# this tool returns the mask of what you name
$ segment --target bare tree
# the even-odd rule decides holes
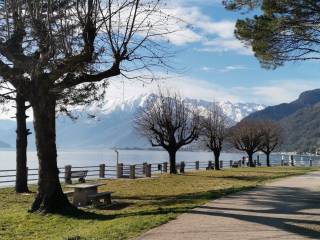
[[[201,134],[205,143],[206,147],[212,151],[213,151],[215,162],[215,168],[216,170],[220,170],[219,163],[219,159],[222,148],[226,133],[226,117],[224,113],[222,111],[220,107],[215,104],[213,104],[209,110],[207,116],[202,118],[201,121],[201,125],[202,129]]]
[[[16,94],[15,98],[16,106],[16,127],[17,125],[16,134],[16,181],[15,188],[17,193],[29,192],[27,179],[28,181],[27,159],[27,155],[28,137],[31,133],[29,129],[27,128],[27,124],[26,120],[28,117],[26,114],[27,109],[30,108],[30,104],[26,104],[26,100],[24,98],[21,94]]]
[[[31,134],[30,129],[27,128],[27,118],[29,118],[26,113],[26,112],[31,106],[24,98],[22,95],[17,93],[15,89],[6,82],[0,81],[1,86],[0,101],[3,111],[7,111],[9,104],[13,103],[16,105],[12,107],[16,109],[15,117],[11,117],[16,119],[16,172],[15,187],[16,193],[29,193],[28,182],[27,155],[28,137]],[[85,105],[89,104],[93,102],[99,102],[103,99],[105,92],[105,88],[102,88],[102,91],[99,91],[95,88],[88,89],[83,95],[83,91],[75,91],[67,95],[63,95],[64,99],[59,99],[58,104],[57,102],[58,107],[57,111],[66,115],[73,119],[76,118],[68,108],[75,105]]]
[[[167,23],[168,17],[162,12],[159,0],[144,1],[136,0],[109,0],[105,1],[95,0],[75,0],[43,1],[19,0],[0,1],[0,76],[14,87],[18,94],[22,95],[32,106],[39,168],[38,192],[30,211],[54,212],[67,207],[71,207],[61,188],[59,180],[57,164],[56,133],[55,121],[57,104],[60,100],[67,106],[73,100],[72,95],[79,91],[84,95],[92,93],[88,89],[99,89],[104,86],[109,78],[137,70],[144,70],[151,71],[151,67],[166,66],[167,46],[166,42],[161,39],[170,32]]]
[[[279,124],[276,123],[272,121],[268,121],[266,120],[261,122],[262,132],[263,135],[261,145],[259,150],[260,150],[266,154],[266,160],[267,166],[271,166],[270,163],[270,156],[271,152],[275,150],[281,143],[282,135],[282,130]]]
[[[6,106],[11,103],[15,103],[16,114],[15,115],[17,128],[16,129],[16,172],[15,189],[17,193],[24,193],[29,192],[27,180],[28,179],[27,166],[27,153],[28,137],[31,133],[27,127],[26,120],[28,117],[26,114],[27,109],[30,108],[30,104],[26,104],[26,101],[22,95],[17,93],[12,87],[5,83],[1,82],[2,86],[0,87],[1,91],[0,96],[0,102],[4,110],[8,109]]]
[[[235,126],[231,128],[230,136],[230,140],[234,147],[239,150],[244,151],[248,154],[249,160],[249,165],[250,167],[254,167],[255,165],[253,161],[253,154],[258,151],[260,150],[262,143],[263,137],[263,133],[261,123],[260,121],[248,120],[247,121],[243,121],[239,123]]]
[[[153,99],[148,101],[145,106],[138,110],[134,123],[136,130],[142,135],[148,138],[152,146],[157,147],[162,147],[169,153],[170,165],[170,174],[177,174],[176,165],[176,152],[183,146],[191,143],[198,138],[200,131],[200,118],[198,110],[189,108],[181,97],[175,93],[171,95],[168,91],[165,95],[159,90],[159,96],[155,96]]]

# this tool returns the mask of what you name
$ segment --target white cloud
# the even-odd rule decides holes
[[[272,81],[266,84],[261,84],[258,86],[243,86],[240,84],[234,87],[224,87],[213,82],[210,82],[200,79],[191,78],[183,76],[170,76],[167,80],[155,81],[150,84],[144,84],[138,81],[129,81],[125,80],[124,89],[124,98],[127,100],[134,98],[140,95],[152,92],[157,92],[159,87],[168,89],[179,92],[182,96],[187,97],[211,101],[215,100],[220,101],[229,101],[234,103],[239,102],[251,102],[260,104],[273,105],[279,104],[285,102],[290,102],[298,98],[298,97],[303,91],[320,88],[318,80],[310,81],[301,80],[297,79]],[[110,86],[107,92],[107,99],[111,99],[121,101],[123,92],[123,86],[121,81],[115,79],[110,82]]]
[[[231,21],[226,21],[226,20],[218,22],[214,22],[208,18],[206,17],[202,17],[202,19],[194,24],[203,30],[205,33],[209,34],[213,34],[223,39],[230,39],[234,38],[234,34],[235,22]]]
[[[227,65],[229,66],[225,66],[219,69],[218,68],[205,66],[201,67],[201,70],[207,72],[218,72],[225,73],[233,71],[241,70],[245,70],[249,68],[243,65]]]
[[[207,72],[216,71],[216,68],[212,67],[204,66],[200,68],[202,69],[200,70]]]
[[[253,53],[251,49],[247,47],[244,46],[239,40],[235,39],[227,39],[217,38],[212,40],[204,42],[204,47],[199,48],[197,49],[198,51],[207,52],[226,52],[233,51],[238,53],[242,55],[252,55]]]
[[[245,45],[234,37],[235,21],[225,20],[215,21],[203,12],[200,8],[190,4],[190,0],[186,3],[182,1],[176,2],[169,2],[163,10],[167,14],[173,18],[168,26],[175,32],[165,37],[175,45],[182,45],[192,43],[199,43],[198,51],[213,52],[227,52],[232,51],[244,55],[251,55],[252,51],[244,46]],[[179,21],[175,21],[174,19],[179,19]],[[198,5],[204,4],[202,2]]]
[[[191,43],[199,42],[201,40],[201,36],[196,33],[193,31],[187,28],[183,28],[176,32],[174,32],[166,36],[166,37],[171,43],[175,45],[180,46]]]
[[[228,65],[230,66],[226,66],[218,71],[223,72],[227,72],[239,70],[244,70],[249,69],[245,66],[241,65]]]
[[[234,87],[232,91],[241,99],[244,101],[249,101],[258,103],[262,103],[268,105],[274,105],[282,103],[294,101],[303,92],[309,90],[315,89],[320,87],[318,80],[310,81],[303,80],[299,80],[293,79],[295,80],[276,80],[264,85],[248,87]]]
[[[170,89],[170,91],[174,91],[180,93],[184,97],[200,99],[211,101],[215,99],[219,101],[227,101],[237,102],[241,100],[241,99],[231,93],[226,89],[214,83],[199,79],[195,79],[183,76],[171,76],[166,79],[162,80],[157,80],[149,84],[145,84],[141,82],[137,81],[129,81],[125,80],[124,87],[124,95],[123,92],[123,82],[115,79],[110,82],[110,85],[107,91],[107,100],[116,100],[121,101],[124,96],[124,100],[128,100],[133,99],[140,95],[151,93],[156,93],[160,86],[160,89]]]

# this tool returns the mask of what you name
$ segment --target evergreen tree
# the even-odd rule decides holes
[[[246,11],[255,10],[256,15],[252,17],[238,20],[236,24],[236,28],[235,33],[236,37],[250,46],[263,67],[268,68],[275,68],[291,61],[320,60],[320,54],[319,44],[320,38],[319,26],[320,20],[320,6],[319,1],[309,0],[298,0],[294,1],[288,0],[225,0],[223,2],[227,9],[235,11]]]

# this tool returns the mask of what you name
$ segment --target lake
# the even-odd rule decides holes
[[[64,150],[58,151],[58,167],[64,167],[65,165],[80,166],[98,165],[103,163],[107,165],[116,165],[116,154],[114,150],[106,149],[102,149],[100,150]],[[152,163],[160,163],[168,161],[168,155],[166,151],[135,150],[119,150],[119,162],[126,164],[137,164],[145,162]],[[213,154],[210,152],[199,152],[179,151],[177,154],[177,162],[184,161],[206,161],[213,160]],[[15,151],[10,149],[11,150],[0,150],[0,170],[9,169],[15,169]],[[239,160],[247,154],[241,153],[221,153],[221,159],[228,164],[230,160]],[[295,155],[294,158],[295,162],[300,165],[308,165],[310,158],[314,160],[319,160],[319,156],[301,156]],[[37,157],[35,151],[28,151],[28,168],[38,168],[38,163]],[[290,160],[288,155],[273,154],[271,157],[271,164],[279,164],[282,158],[286,161]],[[260,154],[260,160],[262,164],[265,164],[265,158],[264,154]],[[314,164],[318,164],[318,162]]]
[[[114,150],[70,150],[58,151],[58,166],[63,167],[66,165],[79,166],[98,165],[103,163],[107,165],[116,165],[116,154]],[[152,163],[159,163],[168,161],[168,153],[164,151],[136,150],[119,150],[119,162],[126,164],[137,164],[145,162]],[[209,152],[195,152],[181,151],[177,153],[177,162],[182,161],[208,161],[213,159],[213,154]],[[7,169],[15,169],[15,150],[2,150],[0,153],[0,170]],[[28,168],[38,168],[38,163],[37,156],[35,151],[28,151]],[[244,154],[236,153],[222,153],[221,158],[226,161],[233,160],[240,160]]]
[[[58,151],[58,165],[61,169],[60,178],[63,179],[63,168],[67,165],[72,165],[72,167],[84,167],[88,170],[87,166],[97,166],[104,163],[107,167],[106,173],[108,177],[115,177],[115,167],[109,167],[116,165],[116,154],[114,150],[105,149],[103,150],[70,150]],[[125,165],[134,164],[140,164],[146,162],[151,163],[162,163],[168,161],[168,153],[164,151],[136,150],[119,150],[119,163],[124,163]],[[14,185],[14,177],[7,177],[15,173],[2,170],[15,170],[15,158],[16,154],[14,150],[10,149],[11,150],[0,150],[0,187],[10,186]],[[199,152],[181,151],[177,153],[177,162],[183,161],[188,162],[192,162],[191,165],[194,166],[194,162],[199,161],[203,163],[199,165],[202,169],[208,166],[208,161],[213,160],[213,154],[210,152]],[[28,151],[29,181],[35,183],[37,174],[38,163],[37,156],[35,151]],[[320,166],[320,156],[307,156],[293,155],[294,161],[297,166],[309,166],[311,158],[313,161],[313,166]],[[220,159],[223,160],[223,167],[227,169],[230,165],[230,160],[236,161],[247,155],[243,153],[222,153]],[[290,155],[273,154],[271,157],[271,165],[280,165],[281,160],[289,163]],[[265,156],[264,154],[259,154],[260,163],[266,166]],[[96,178],[98,173],[97,174],[96,167],[89,169],[95,171],[91,178]],[[257,160],[257,153],[253,158]]]

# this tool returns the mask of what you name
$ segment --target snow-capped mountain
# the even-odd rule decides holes
[[[226,115],[231,119],[236,122],[238,122],[240,121],[247,116],[254,112],[259,111],[265,108],[266,106],[261,104],[251,103],[236,103],[234,104],[229,101],[225,102],[218,102],[218,104]]]
[[[151,98],[156,96],[153,94],[145,94],[124,100],[121,99],[109,100],[105,101],[107,102],[100,108],[95,108],[87,109],[91,112],[98,115],[105,115],[112,114],[116,112],[135,112],[139,107],[143,107],[146,101]],[[259,111],[265,108],[266,106],[261,104],[251,103],[232,103],[229,101],[224,102],[215,102],[215,104],[219,106],[227,117],[234,122],[238,122],[247,116],[254,112]],[[199,99],[186,98],[185,101],[190,105],[198,108],[204,110],[208,109],[212,106],[213,102],[208,101]]]
[[[235,123],[240,121],[245,117],[254,112],[259,111],[265,108],[266,106],[261,104],[249,103],[236,103],[234,104],[229,101],[225,102],[215,102],[213,103],[220,107],[223,112],[231,121]],[[213,102],[203,100],[191,99],[186,99],[187,103],[191,104],[192,106],[197,107],[203,110],[207,110],[208,109],[212,106]]]
[[[132,121],[138,108],[143,107],[148,99],[156,96],[153,94],[145,94],[123,100],[119,99],[115,100],[107,100],[105,104],[100,108],[93,106],[87,109],[87,111],[77,113],[79,116],[78,120],[73,121],[67,117],[63,116],[58,117],[57,122],[57,146],[61,148],[89,148],[134,147],[150,147],[148,141],[137,134],[132,125]],[[264,105],[249,103],[239,103],[233,104],[230,102],[217,102],[218,105],[232,122],[237,122],[251,113],[264,108]],[[3,141],[15,147],[15,125],[13,121],[5,120],[0,120],[0,141]],[[207,109],[212,106],[212,102],[196,99],[186,99],[187,103],[203,110]],[[29,147],[34,148],[34,135],[29,136]],[[29,123],[31,130],[33,125]]]

